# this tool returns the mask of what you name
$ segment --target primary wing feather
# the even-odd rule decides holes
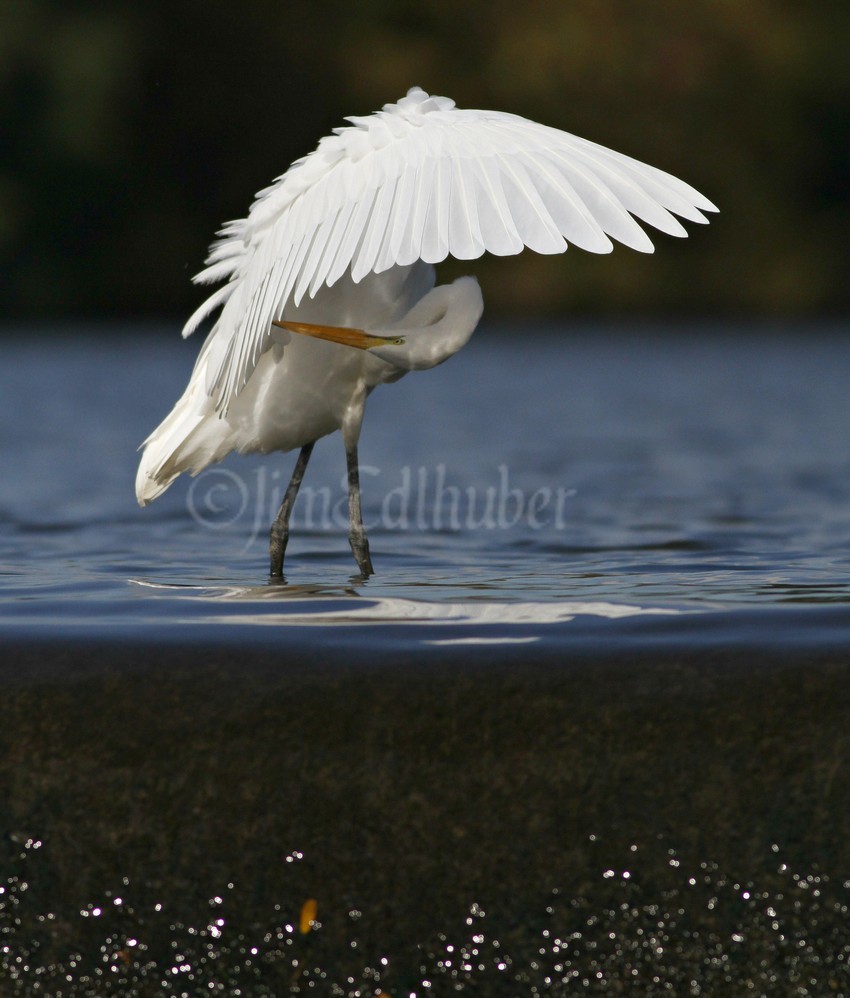
[[[703,212],[717,209],[689,185],[657,169],[567,133],[507,113],[457,109],[452,101],[413,88],[404,99],[370,116],[352,118],[258,195],[246,219],[230,223],[220,233],[197,283],[227,280],[191,317],[183,332],[187,336],[208,313],[222,306],[215,328],[217,365],[211,365],[208,390],[224,413],[270,343],[271,322],[282,314],[285,305],[336,281],[350,269],[354,280],[420,259],[435,264],[450,255],[469,260],[485,253],[512,255],[528,247],[545,254],[563,252],[570,242],[595,254],[610,252],[614,239],[640,251],[652,251],[652,243],[637,220],[674,235],[686,234],[675,216],[705,223]]]

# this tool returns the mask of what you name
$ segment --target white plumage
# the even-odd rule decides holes
[[[404,98],[367,117],[353,117],[257,196],[247,218],[225,225],[196,283],[226,281],[190,318],[182,333],[187,337],[209,313],[222,309],[205,343],[184,396],[146,443],[136,484],[140,503],[151,501],[184,469],[195,473],[230,452],[303,448],[335,429],[343,429],[351,472],[366,394],[378,383],[397,379],[408,370],[440,363],[466,343],[481,314],[480,291],[470,278],[433,291],[433,266],[449,256],[471,260],[487,252],[506,257],[527,247],[541,253],[562,253],[570,243],[594,253],[610,253],[613,239],[642,252],[653,252],[652,243],[636,219],[674,236],[687,235],[677,217],[703,224],[714,205],[689,185],[657,169],[567,133],[503,112],[457,109],[453,101],[412,88]],[[346,327],[404,341],[392,343],[329,335],[326,327]],[[352,544],[364,575],[372,571],[367,549],[358,556],[353,519]],[[282,328],[272,324],[281,321],[311,326]],[[276,562],[273,527],[273,575],[283,570]]]

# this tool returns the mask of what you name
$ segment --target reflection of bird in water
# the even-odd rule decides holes
[[[517,254],[525,247],[547,254],[563,252],[569,243],[598,254],[612,250],[612,238],[642,252],[652,252],[652,243],[635,218],[671,235],[687,235],[675,215],[699,223],[714,206],[690,186],[659,170],[572,135],[507,113],[457,109],[452,101],[412,88],[403,99],[370,116],[352,118],[257,197],[246,219],[226,224],[196,282],[226,281],[189,320],[183,332],[188,336],[206,315],[221,306],[181,400],[146,441],[135,486],[140,504],[151,502],[184,470],[194,474],[231,453],[301,449],[292,478],[270,533],[271,575],[282,576],[290,512],[316,439],[341,429],[347,455],[351,546],[362,576],[374,572],[361,516],[357,448],[367,395],[375,386],[442,363],[465,345],[481,317],[483,305],[478,282],[470,276],[436,288],[433,265],[451,255],[460,259]]]

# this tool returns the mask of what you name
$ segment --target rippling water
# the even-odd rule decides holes
[[[5,342],[0,391],[4,406],[0,609],[3,631],[21,636],[164,636],[250,642],[280,641],[282,629],[315,626],[331,641],[330,627],[369,626],[369,641],[429,645],[453,642],[590,643],[599,648],[672,641],[695,646],[725,634],[739,641],[809,646],[840,645],[850,635],[850,447],[847,394],[850,383],[850,340],[839,330],[750,331],[731,327],[649,328],[623,334],[599,328],[480,331],[464,352],[442,367],[377,390],[369,401],[361,450],[364,503],[377,575],[366,583],[356,578],[346,536],[341,442],[334,436],[319,443],[294,515],[284,585],[267,585],[266,531],[291,469],[292,455],[231,459],[194,480],[182,479],[149,509],[139,510],[131,496],[137,445],[168,409],[184,385],[198,346],[146,329],[103,330],[103,336],[33,330]]]
[[[360,443],[365,510],[377,576],[359,580],[348,550],[341,441],[318,444],[293,517],[285,583],[268,583],[266,535],[294,458],[232,458],[140,511],[133,498],[136,447],[180,395],[198,347],[152,329],[39,332],[6,338],[1,372],[0,619],[0,993],[15,995],[400,995],[669,994],[850,995],[847,923],[850,853],[843,827],[850,791],[847,732],[850,631],[850,338],[840,329],[682,328],[483,329],[450,364],[374,392]]]

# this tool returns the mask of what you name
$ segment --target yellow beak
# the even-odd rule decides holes
[[[358,349],[367,350],[375,347],[387,345],[401,345],[405,342],[403,337],[386,338],[369,334],[360,329],[348,327],[339,327],[308,323],[279,320],[271,323],[276,326],[298,334],[311,336]]]

